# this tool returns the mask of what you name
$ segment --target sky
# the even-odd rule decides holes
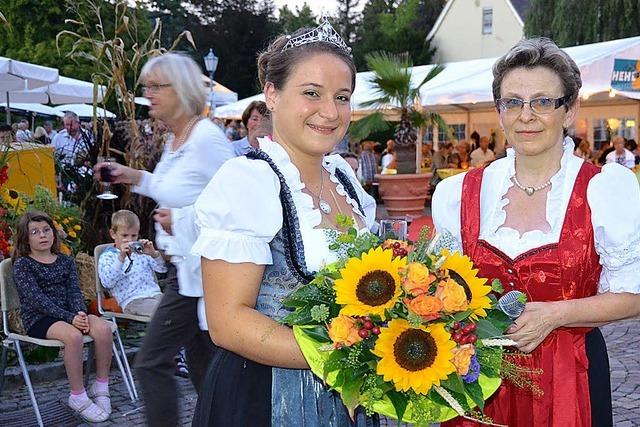
[[[316,16],[323,12],[327,12],[328,14],[335,15],[337,11],[337,4],[336,0],[306,0],[306,3],[310,6]],[[284,5],[288,6],[290,10],[295,11],[297,7],[301,7],[305,2],[305,0],[274,0],[277,9]],[[365,2],[361,0],[361,7]]]

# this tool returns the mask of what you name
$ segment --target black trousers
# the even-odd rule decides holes
[[[161,426],[174,427],[178,425],[177,386],[174,374],[175,368],[174,357],[180,347],[185,346],[190,378],[197,392],[199,392],[205,372],[216,351],[216,347],[206,331],[201,331],[198,326],[197,307],[198,298],[181,296],[178,292],[177,279],[173,279],[166,287],[161,301],[147,329],[147,333],[135,361],[135,371],[142,390],[148,425],[152,427]]]

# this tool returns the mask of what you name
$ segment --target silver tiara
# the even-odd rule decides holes
[[[340,35],[331,25],[326,16],[323,17],[319,26],[308,32],[295,37],[287,36],[288,41],[284,47],[283,46],[281,53],[291,48],[315,42],[324,42],[333,44],[337,46],[348,53],[350,53],[351,49],[344,41]]]

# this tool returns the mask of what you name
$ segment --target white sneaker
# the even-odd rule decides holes
[[[110,393],[107,391],[100,391],[96,390],[96,382],[94,382],[89,389],[88,392],[89,397],[93,399],[97,406],[98,406],[108,415],[112,414],[112,410],[110,398]]]
[[[78,415],[86,421],[92,423],[97,423],[106,421],[109,417],[107,413],[90,399],[78,402],[74,399],[69,398],[68,403],[70,408],[75,411]]]

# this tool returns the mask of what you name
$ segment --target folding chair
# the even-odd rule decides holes
[[[99,258],[106,249],[113,246],[113,244],[108,243],[99,245],[94,248],[94,258],[95,276],[96,290],[98,305],[98,311],[106,319],[111,321],[117,329],[117,320],[121,319],[129,321],[135,321],[145,323],[149,323],[152,317],[148,316],[136,315],[114,312],[105,310],[103,306],[103,287],[99,275],[98,262]],[[129,363],[125,356],[124,361],[124,365],[128,375],[129,375],[131,385],[136,401],[138,398],[137,391]],[[118,345],[120,346],[120,350],[124,355],[124,348],[121,340],[119,334],[116,334]]]
[[[3,331],[6,338],[2,341],[3,349],[2,372],[6,366],[6,353],[7,349],[11,349],[16,352],[24,380],[28,390],[32,404],[39,426],[43,427],[43,422],[22,351],[21,346],[21,342],[33,344],[46,347],[54,347],[63,348],[64,344],[60,341],[47,339],[39,339],[9,331],[8,311],[21,307],[15,283],[13,277],[12,259],[5,259],[0,264],[0,301],[2,313],[3,327]],[[112,346],[114,357],[122,375],[132,401],[135,401],[134,395],[131,388],[121,358],[114,342]],[[83,344],[91,343],[93,340],[89,335],[83,335]],[[112,326],[112,331],[118,336],[116,327]],[[122,351],[122,356],[126,359],[126,355]]]

